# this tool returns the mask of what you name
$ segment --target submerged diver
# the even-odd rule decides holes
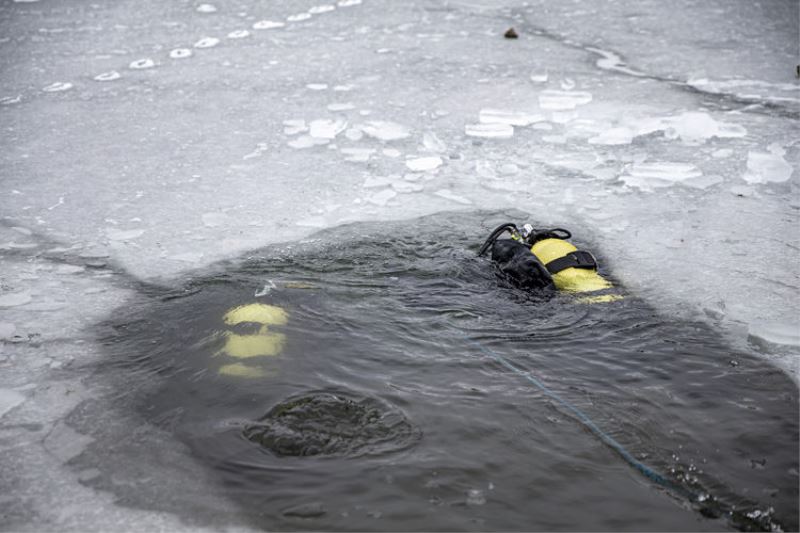
[[[491,258],[503,275],[519,288],[535,291],[542,295],[552,295],[557,289],[572,293],[591,293],[593,294],[580,300],[585,303],[595,303],[619,300],[623,297],[615,292],[613,284],[598,273],[598,265],[594,256],[588,252],[580,250],[566,240],[572,237],[570,232],[562,228],[537,230],[527,223],[520,230],[514,223],[505,223],[494,229],[479,251],[478,256],[484,255],[491,246],[492,253]],[[505,232],[510,232],[510,239],[498,239]]]

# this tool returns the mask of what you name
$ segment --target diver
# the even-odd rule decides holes
[[[587,303],[595,303],[615,301],[623,297],[615,292],[613,284],[598,273],[598,265],[596,259],[590,252],[579,250],[567,240],[572,236],[571,232],[562,228],[536,230],[529,224],[524,224],[521,229],[512,223],[504,223],[493,230],[478,252],[479,257],[483,255],[491,248],[491,258],[503,276],[519,288],[532,291],[541,296],[552,296],[557,290],[573,293],[592,293],[592,295],[582,297],[580,301]],[[511,235],[507,240],[498,238],[506,231]]]

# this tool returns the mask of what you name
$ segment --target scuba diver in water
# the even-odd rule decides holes
[[[599,274],[597,261],[591,253],[579,250],[567,240],[572,236],[570,232],[562,228],[536,230],[529,224],[525,224],[521,229],[512,223],[504,223],[493,230],[477,254],[482,257],[491,247],[491,257],[501,273],[516,286],[543,295],[552,295],[557,290],[573,293],[592,293],[580,299],[585,303],[595,303],[615,301],[622,298],[611,282]],[[507,240],[498,238],[505,232],[511,233]]]

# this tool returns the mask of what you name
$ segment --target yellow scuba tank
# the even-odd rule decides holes
[[[596,259],[588,252],[579,250],[567,240],[572,236],[570,232],[561,228],[546,230],[535,230],[529,223],[520,228],[511,223],[506,223],[495,229],[481,248],[478,255],[482,255],[492,247],[492,260],[498,265],[502,273],[522,288],[539,291],[558,290],[581,295],[580,302],[585,303],[609,302],[622,299],[622,295],[610,291],[614,285],[598,273]],[[511,240],[497,240],[503,232],[510,232]],[[582,293],[601,293],[583,296]]]
[[[568,267],[557,272],[551,273],[553,281],[558,289],[570,292],[589,292],[608,289],[614,286],[599,274],[596,269]],[[546,267],[555,261],[566,257],[571,253],[579,251],[576,247],[569,242],[558,238],[547,238],[537,242],[531,247],[531,251]]]

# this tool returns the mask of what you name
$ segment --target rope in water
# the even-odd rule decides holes
[[[697,500],[697,495],[683,486],[677,484],[647,465],[638,460],[617,441],[598,426],[580,409],[551,390],[542,382],[528,372],[514,365],[498,353],[461,332],[462,336],[470,343],[502,365],[535,386],[546,395],[574,414],[581,423],[602,441],[620,455],[626,462],[651,481],[667,489],[691,500]]]

